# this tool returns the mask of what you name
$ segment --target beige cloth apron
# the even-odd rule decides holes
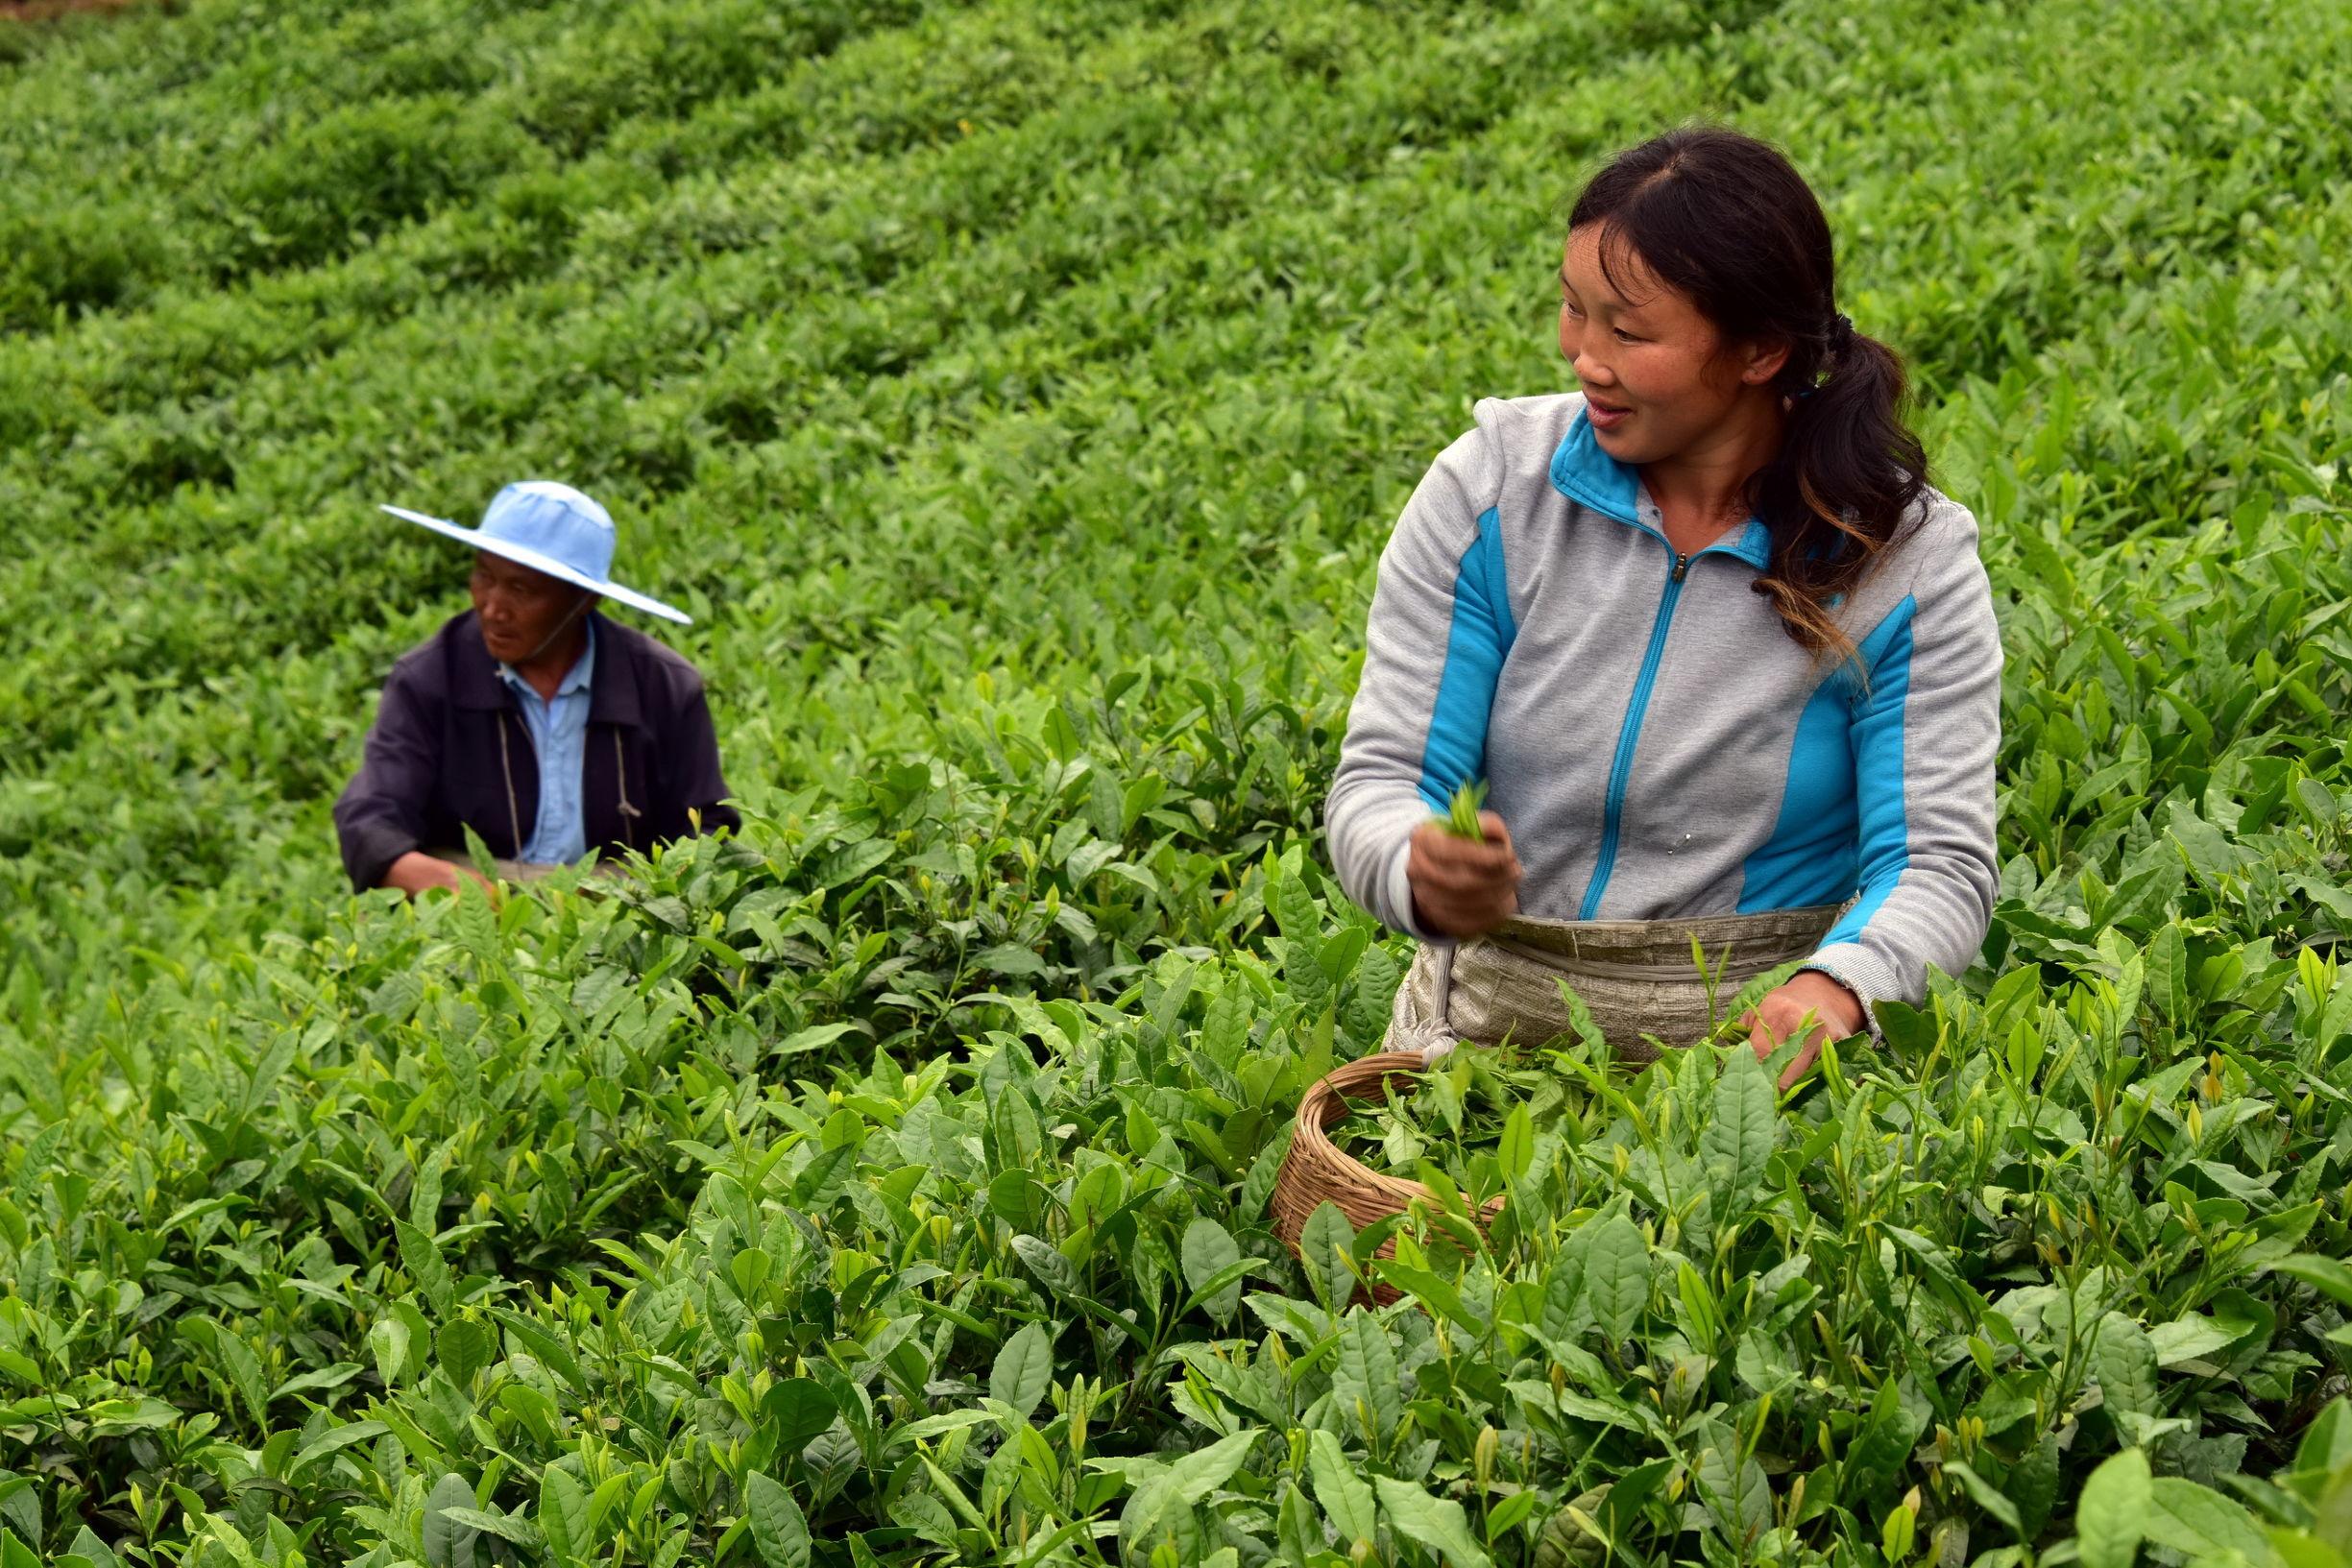
[[[1655,921],[1547,922],[1515,918],[1489,934],[1456,943],[1423,943],[1396,995],[1382,1050],[1441,1052],[1463,1041],[1538,1045],[1570,1028],[1558,984],[1564,979],[1589,1008],[1614,1058],[1638,1063],[1656,1059],[1647,1032],[1676,1047],[1705,1038],[1720,1018],[1711,1012],[1709,991],[1691,957],[1695,935],[1705,952],[1709,972],[1722,965],[1711,1006],[1726,1010],[1749,979],[1810,955],[1846,905]]]

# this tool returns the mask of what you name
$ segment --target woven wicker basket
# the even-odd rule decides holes
[[[1423,1058],[1415,1052],[1376,1052],[1340,1066],[1309,1089],[1299,1104],[1294,1136],[1271,1200],[1276,1233],[1297,1256],[1305,1221],[1324,1200],[1335,1204],[1357,1231],[1405,1210],[1415,1198],[1434,1203],[1434,1197],[1423,1184],[1375,1171],[1343,1153],[1327,1137],[1327,1128],[1346,1117],[1348,1098],[1383,1100],[1386,1080],[1420,1072]],[[1482,1228],[1491,1224],[1505,1201],[1497,1195],[1476,1212]],[[1394,1288],[1376,1282],[1371,1285],[1372,1299],[1384,1305],[1400,1297]],[[1377,1249],[1378,1256],[1394,1255],[1393,1238]]]

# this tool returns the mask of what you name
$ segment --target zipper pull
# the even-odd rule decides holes
[[[1671,580],[1678,584],[1684,581],[1691,557],[1678,554],[1671,574]]]

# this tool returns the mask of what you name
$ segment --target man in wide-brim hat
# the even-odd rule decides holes
[[[364,761],[333,810],[346,867],[357,890],[390,886],[408,893],[463,885],[465,828],[477,832],[503,871],[521,878],[597,853],[605,856],[740,822],[728,798],[701,675],[680,654],[597,613],[608,599],[685,625],[687,615],[611,580],[616,528],[602,505],[567,485],[533,479],[503,488],[475,529],[389,505],[382,510],[475,547],[471,611],[456,616],[394,666],[365,745]]]

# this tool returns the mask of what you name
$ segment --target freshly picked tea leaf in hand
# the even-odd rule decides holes
[[[1447,813],[1443,819],[1449,832],[1457,836],[1483,843],[1485,836],[1479,818],[1488,786],[1484,780],[1475,780],[1462,784],[1451,795]]]

